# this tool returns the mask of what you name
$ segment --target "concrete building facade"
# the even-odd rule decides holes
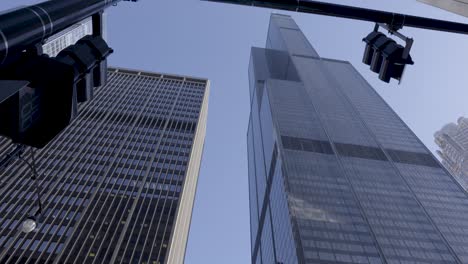
[[[18,160],[1,174],[0,219],[0,263],[183,263],[204,142],[207,116],[209,81],[204,79],[116,68],[110,68],[108,72],[109,83],[96,91],[95,98],[81,105],[80,114],[68,128],[43,149],[37,150],[35,155],[39,177],[38,182],[42,200],[42,212],[39,217],[37,228],[31,233],[20,232],[22,222],[37,210],[36,198],[29,168]],[[0,154],[9,153],[14,147],[7,139],[0,139]],[[28,154],[23,159],[32,160]]]

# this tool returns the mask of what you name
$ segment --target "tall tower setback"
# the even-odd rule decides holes
[[[460,117],[457,124],[451,123],[444,126],[441,130],[436,132],[434,135],[436,144],[441,148],[437,152],[442,159],[442,163],[448,170],[467,191],[468,189],[468,118]]]
[[[97,90],[94,99],[83,104],[79,115],[66,130],[44,148],[35,152],[43,207],[37,228],[32,233],[24,233],[19,230],[23,220],[37,209],[29,168],[18,160],[1,175],[0,218],[0,263],[176,263],[183,263],[204,142],[207,116],[209,80],[203,79],[115,68],[108,70],[109,83]],[[9,153],[13,147],[7,139],[0,139],[0,154]]]
[[[247,135],[251,226],[252,264],[335,263],[468,263],[468,198],[466,192],[447,172],[409,128],[364,79],[349,62],[322,58],[317,53],[290,16],[272,14],[265,48],[252,48],[249,69],[251,111]]]

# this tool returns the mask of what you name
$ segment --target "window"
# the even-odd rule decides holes
[[[379,148],[375,147],[364,146],[351,144],[337,143],[335,143],[335,146],[338,153],[343,156],[354,157],[368,159],[387,161],[388,160],[385,155],[383,151]]]
[[[431,167],[436,167],[436,168],[440,167],[438,163],[430,154],[422,153],[412,152],[397,150],[388,149],[386,150],[392,159],[392,160],[396,162],[410,164],[426,166]]]
[[[325,141],[316,140],[300,138],[286,136],[282,136],[282,141],[284,148],[288,149],[320,153],[329,154],[333,154],[333,151],[329,142]]]

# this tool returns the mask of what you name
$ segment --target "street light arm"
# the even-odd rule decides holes
[[[468,34],[468,24],[454,22],[402,14],[363,8],[315,1],[299,0],[264,0],[260,1],[254,0],[201,0],[206,1],[233,4],[244,5],[268,8],[307,13],[329,16],[345,18],[386,24],[393,28],[395,31],[404,26],[462,34]]]
[[[99,13],[108,7],[121,1],[122,0],[50,0],[34,5],[28,6],[6,13],[0,15],[0,66],[8,61],[7,59],[22,51],[43,41],[47,38],[60,31],[86,18]]]

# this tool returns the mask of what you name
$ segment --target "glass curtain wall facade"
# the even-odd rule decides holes
[[[468,118],[460,117],[457,124],[453,123],[448,124],[434,134],[436,144],[441,148],[437,152],[442,159],[442,163],[447,169],[467,191],[468,189]]]
[[[468,263],[468,197],[464,190],[447,172],[415,135],[355,69],[349,62],[321,58],[307,40],[294,21],[288,16],[272,14],[265,48],[252,48],[249,69],[251,111],[247,135],[249,180],[252,264],[333,263]]]
[[[33,232],[26,234],[19,231],[22,221],[37,209],[31,175],[28,167],[18,160],[1,174],[0,219],[0,263],[177,263],[183,263],[204,141],[207,115],[209,81],[204,79],[112,68],[108,70],[109,83],[96,91],[95,98],[81,105],[80,115],[67,129],[43,149],[36,151],[36,161],[43,207],[38,226]],[[0,139],[0,154],[9,153],[14,147],[7,139]],[[25,159],[32,160],[26,154]]]

